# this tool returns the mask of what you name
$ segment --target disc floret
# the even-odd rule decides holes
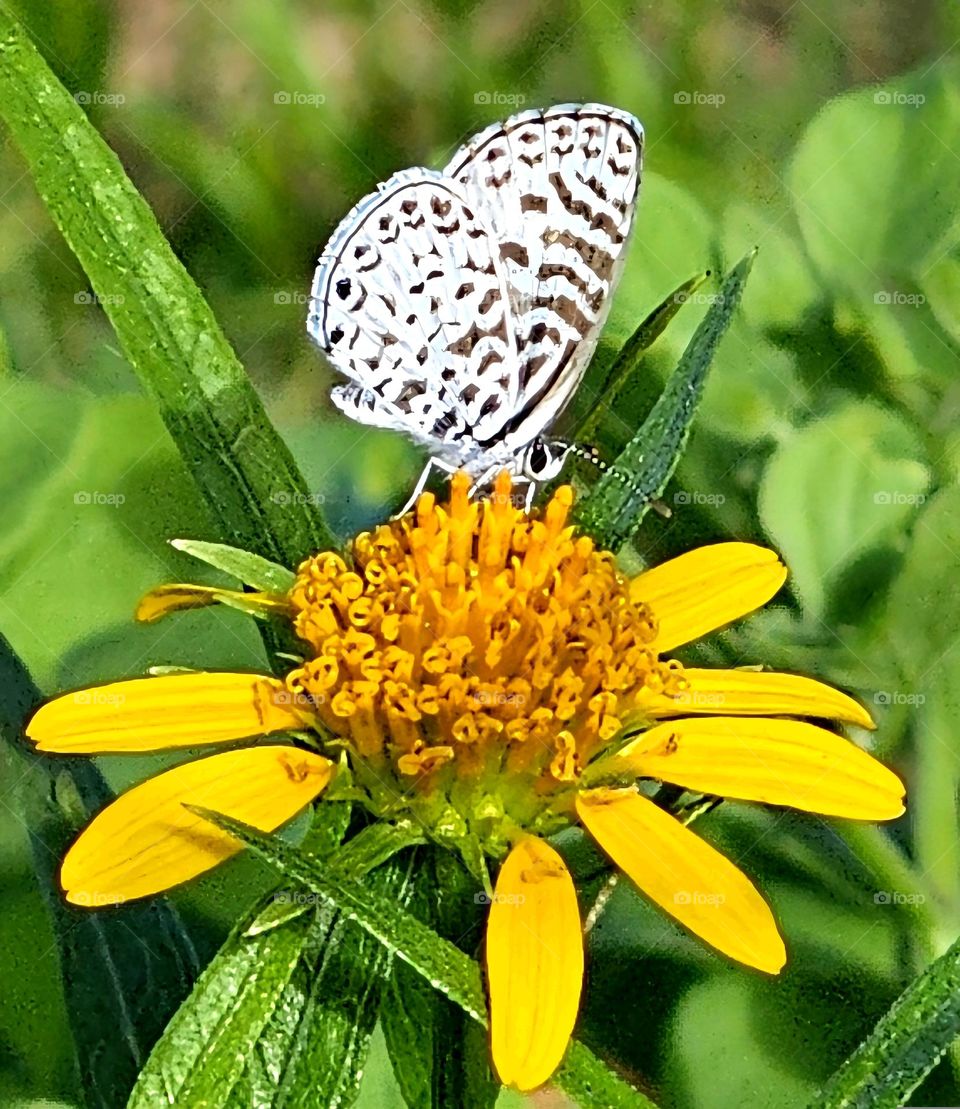
[[[425,493],[414,512],[355,538],[349,560],[326,552],[302,562],[291,594],[296,632],[309,644],[313,655],[287,677],[288,690],[310,707],[320,725],[355,751],[375,809],[397,806],[399,796],[444,839],[466,830],[499,856],[516,828],[542,829],[564,823],[584,767],[614,741],[637,710],[641,693],[681,693],[685,684],[680,664],[656,657],[656,618],[644,604],[631,600],[628,582],[612,558],[567,524],[573,491],[561,486],[540,515],[528,515],[513,504],[510,475],[502,473],[489,499],[471,501],[467,475],[454,477],[447,507]]]

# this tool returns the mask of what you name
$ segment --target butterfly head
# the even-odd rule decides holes
[[[540,482],[555,477],[560,471],[571,449],[568,444],[550,441],[538,436],[526,447],[520,458],[520,474],[532,482]]]

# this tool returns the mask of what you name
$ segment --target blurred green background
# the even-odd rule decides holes
[[[885,831],[727,804],[697,826],[759,881],[781,919],[792,961],[774,982],[714,957],[623,887],[592,934],[582,1037],[670,1109],[801,1106],[867,1032],[907,981],[960,931],[960,862],[956,806],[960,764],[960,244],[960,9],[957,4],[783,0],[632,5],[604,0],[531,4],[417,0],[96,2],[14,3],[58,75],[113,146],[219,318],[338,533],[345,536],[402,504],[423,460],[401,437],[354,427],[327,403],[332,374],[305,336],[306,297],[317,252],[344,212],[394,170],[413,164],[441,165],[463,138],[519,108],[590,99],[634,111],[647,127],[646,172],[635,241],[596,365],[600,369],[643,317],[687,277],[727,268],[755,244],[761,248],[739,315],[721,348],[687,454],[664,499],[673,516],[650,514],[636,546],[651,561],[704,541],[738,537],[777,546],[792,570],[779,604],[685,657],[804,670],[849,688],[876,712],[878,733],[857,735],[909,781],[909,816]],[[234,612],[188,614],[149,628],[132,625],[133,604],[154,583],[203,577],[166,539],[217,536],[149,400],[142,394],[76,261],[53,226],[6,135],[0,150],[0,626],[46,693],[141,672],[150,664],[256,666],[263,648],[244,617]],[[53,937],[31,867],[27,838],[9,789],[0,791],[0,1103],[79,1103]],[[643,384],[607,407],[597,443],[609,457],[629,437],[677,359],[716,286],[706,283],[647,356]],[[267,872],[244,858],[176,896],[208,957]],[[375,1048],[362,1095],[368,1105],[399,1104],[385,1055]],[[911,1103],[958,1104],[960,1087],[944,1063]],[[100,760],[115,788],[158,768],[157,758]]]

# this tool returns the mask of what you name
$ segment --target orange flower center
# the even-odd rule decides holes
[[[679,663],[660,660],[654,648],[657,628],[653,613],[630,599],[628,585],[613,559],[566,523],[573,498],[570,487],[560,487],[540,515],[528,515],[512,504],[510,476],[502,473],[490,498],[471,502],[467,475],[453,477],[449,506],[439,506],[432,494],[422,495],[413,513],[355,538],[350,564],[334,553],[318,554],[301,564],[291,596],[297,632],[314,654],[286,678],[289,690],[309,703],[322,726],[351,745],[366,763],[387,767],[400,782],[434,785],[467,776],[508,774],[535,781],[540,794],[576,780],[588,760],[620,732],[642,693],[679,692],[685,685]]]

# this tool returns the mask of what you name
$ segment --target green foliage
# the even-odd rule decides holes
[[[156,1038],[185,996],[199,969],[193,944],[176,911],[161,898],[126,911],[91,914],[67,905],[59,894],[58,863],[70,842],[93,812],[113,797],[98,768],[85,759],[50,760],[37,756],[20,736],[21,722],[42,700],[21,661],[0,635],[0,736],[4,749],[3,764],[13,771],[15,813],[28,829],[38,886],[50,912],[64,985],[64,999],[75,1043],[77,1068],[88,1105],[108,1109],[123,1101]],[[115,1050],[103,1051],[103,1029],[111,1027],[116,1031]]]
[[[581,526],[594,537],[601,548],[617,550],[635,533],[651,503],[660,496],[680,461],[701,396],[707,373],[739,303],[753,260],[753,254],[747,256],[727,275],[664,390],[641,427],[587,496],[577,505],[576,516]],[[643,334],[632,338],[625,348],[631,362],[643,351]],[[662,305],[659,313],[666,314]]]
[[[352,919],[399,959],[403,961],[482,1026],[487,1024],[486,1004],[479,965],[450,942],[429,928],[394,899],[385,896],[373,886],[359,883],[335,866],[328,866],[298,852],[275,837],[268,836],[225,815],[197,808],[197,812],[237,837],[278,870],[285,880],[299,883]],[[618,1109],[651,1107],[648,1099],[617,1076],[581,1044],[573,1042],[554,1080],[574,1098],[588,1098],[588,1104],[600,1103]]]
[[[943,1054],[960,1035],[960,994],[956,988],[960,968],[960,941],[956,941],[949,950],[913,981],[863,1043],[811,1104],[810,1109],[894,1109],[909,1097]]]

